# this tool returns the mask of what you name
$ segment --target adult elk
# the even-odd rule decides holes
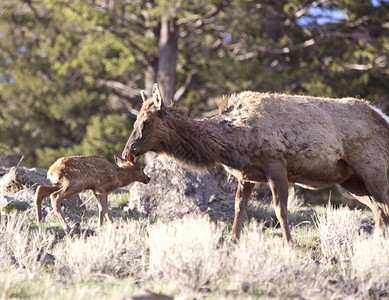
[[[124,187],[134,181],[139,181],[144,183],[148,183],[150,179],[143,171],[140,163],[134,163],[115,156],[116,167],[106,159],[100,156],[72,156],[60,158],[49,168],[47,176],[53,185],[51,186],[40,185],[36,191],[35,200],[35,204],[38,222],[42,221],[41,203],[44,198],[50,195],[51,203],[53,208],[66,232],[70,232],[70,228],[65,219],[61,207],[61,202],[86,189],[92,190],[98,200],[99,208],[99,223],[100,229],[103,224],[104,216],[113,227],[114,225],[112,216],[108,208],[108,194],[120,187]]]
[[[389,223],[389,188],[387,171],[389,167],[389,118],[380,111],[364,101],[350,98],[344,99],[333,99],[253,92],[247,91],[229,97],[230,106],[218,115],[210,119],[196,120],[189,118],[184,110],[174,107],[165,107],[157,84],[154,84],[152,98],[147,99],[141,90],[143,105],[135,122],[133,131],[123,151],[123,157],[131,160],[148,151],[153,151],[173,157],[177,162],[197,170],[208,169],[219,163],[224,165],[227,171],[237,177],[239,181],[235,201],[235,215],[231,236],[231,240],[239,240],[245,210],[255,182],[268,182],[272,192],[276,215],[282,228],[284,243],[292,242],[287,215],[288,181],[311,189],[318,189],[339,184],[372,210],[375,218],[375,229],[380,229]]]

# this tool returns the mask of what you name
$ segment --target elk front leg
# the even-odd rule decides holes
[[[242,181],[239,181],[237,190],[235,198],[235,215],[232,230],[231,237],[231,241],[238,242],[240,238],[241,229],[242,229],[244,213],[247,206],[248,201],[252,193],[254,187],[254,183]]]
[[[288,221],[288,213],[287,209],[288,195],[288,184],[286,172],[286,169],[281,162],[277,163],[270,164],[266,169],[266,175],[270,188],[272,192],[272,197],[276,215],[280,223],[282,231],[283,240],[285,245],[292,245],[292,241]]]

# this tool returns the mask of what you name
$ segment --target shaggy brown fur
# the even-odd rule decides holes
[[[388,118],[364,101],[355,99],[332,99],[251,92],[243,92],[232,97],[232,104],[225,111],[210,119],[198,120],[190,119],[182,109],[171,107],[164,107],[158,87],[154,85],[153,98],[147,100],[142,92],[144,103],[135,124],[134,129],[123,152],[123,158],[131,154],[137,157],[148,151],[169,155],[182,164],[197,170],[212,168],[217,163],[223,164],[230,173],[237,177],[239,181],[235,203],[235,216],[232,233],[232,239],[239,239],[245,210],[255,182],[266,182],[270,185],[277,216],[281,224],[285,243],[291,243],[287,214],[288,181],[308,188],[317,189],[339,184],[345,188],[359,200],[371,208],[374,214],[377,229],[389,224],[389,188],[387,172],[389,168],[389,123]]]
[[[93,191],[99,203],[99,225],[102,227],[104,216],[112,226],[114,225],[111,213],[108,208],[108,194],[120,187],[124,187],[134,181],[139,181],[145,183],[149,183],[149,178],[143,173],[142,166],[138,163],[134,164],[115,156],[115,161],[118,166],[113,166],[106,158],[99,156],[73,156],[71,157],[64,157],[59,159],[49,168],[47,176],[54,186],[48,186],[42,185],[38,187],[35,197],[35,204],[38,222],[42,221],[42,215],[41,208],[42,200],[50,195],[52,206],[65,230],[69,232],[70,228],[64,218],[61,208],[61,202],[86,189],[89,189]]]

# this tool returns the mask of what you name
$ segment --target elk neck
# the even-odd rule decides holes
[[[229,141],[228,133],[226,129],[226,121],[219,121],[215,119],[207,119],[199,120],[191,119],[181,110],[176,110],[172,109],[166,114],[165,124],[169,129],[169,139],[163,145],[163,152],[174,159],[180,164],[191,168],[201,172],[213,167],[218,163],[226,165],[230,165],[233,160],[234,148]]]

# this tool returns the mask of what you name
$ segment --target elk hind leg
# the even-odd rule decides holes
[[[389,187],[387,169],[385,164],[378,159],[373,159],[369,160],[365,159],[350,165],[355,173],[350,179],[346,181],[343,185],[347,185],[353,189],[352,194],[360,197],[366,196],[363,198],[356,198],[370,207],[373,212],[375,220],[375,228],[377,232],[385,227],[389,225]],[[361,184],[366,192],[361,194],[361,188],[356,187],[357,183]],[[366,198],[367,195],[370,198]]]
[[[387,211],[388,207],[387,204],[376,201],[368,190],[364,182],[356,175],[354,175],[344,182],[340,184],[345,189],[355,198],[362,203],[369,207],[372,211],[374,216],[375,222],[375,235],[380,235],[383,228],[389,224],[389,215]]]

